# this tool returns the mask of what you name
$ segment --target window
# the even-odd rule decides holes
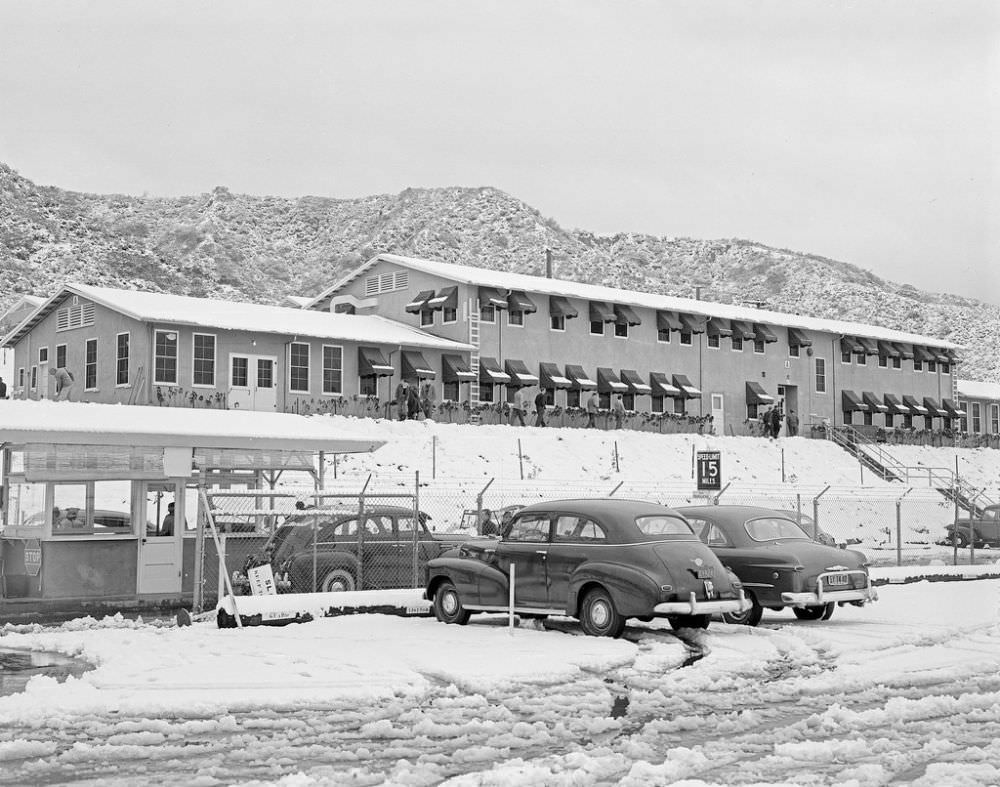
[[[458,381],[454,381],[452,382],[445,382],[443,385],[443,399],[451,401],[457,401],[460,397],[460,385]]]
[[[36,390],[37,386],[37,374],[38,368],[34,364],[31,368],[30,379],[30,386],[31,390]]]
[[[544,388],[545,394],[545,406],[555,406],[555,388]]]
[[[566,407],[581,407],[581,389],[568,389],[566,393]]]
[[[231,359],[231,387],[247,388],[249,384],[248,379],[248,367],[249,359],[242,356],[233,356]]]
[[[908,429],[913,427],[913,417],[911,413],[903,413],[903,426]]]
[[[550,315],[550,329],[557,331],[565,331],[565,315]]]
[[[629,326],[627,322],[616,322],[614,325],[614,336],[621,338],[627,338],[629,334]]]
[[[593,335],[604,335],[604,323],[601,321],[590,321],[590,333]]]
[[[536,514],[516,518],[512,523],[504,541],[548,542],[549,519],[547,514]]]
[[[377,384],[378,378],[374,376],[369,376],[360,378],[359,389],[359,394],[362,396],[378,396],[378,391]]]
[[[487,323],[494,323],[496,318],[496,307],[492,304],[486,304],[481,306],[480,311],[480,321]]]
[[[873,413],[869,411],[863,412],[863,424],[869,426],[873,425]]]
[[[583,542],[602,541],[606,540],[606,533],[601,527],[591,520],[580,517],[563,515],[556,518],[553,541],[560,542]]]
[[[1000,404],[991,404],[989,408],[990,410],[990,432],[993,434],[1000,434]]]
[[[215,335],[201,334],[195,333],[193,337],[193,368],[192,385],[197,386],[215,387],[216,341]]]
[[[94,339],[88,339],[85,344],[85,390],[96,390],[98,377],[98,341],[95,337]]]
[[[888,368],[888,357],[883,355],[878,355],[878,366],[881,368]]]
[[[421,327],[428,326],[432,326],[434,323],[434,311],[429,309],[422,309],[420,312],[420,323]]]
[[[56,346],[56,367],[61,368],[66,368],[67,345],[61,344]]]
[[[18,371],[18,386],[23,389],[25,382],[25,368],[21,367]]]
[[[715,335],[709,335],[707,339],[707,344],[709,348],[720,348],[720,338],[717,334]]]
[[[901,357],[892,357],[892,368],[896,370],[901,370]]]
[[[754,339],[753,346],[754,344],[754,348],[753,352],[756,354],[765,354],[765,343],[763,339]]]
[[[815,391],[818,393],[826,393],[826,380],[825,359],[819,358],[815,358]]]
[[[682,398],[674,398],[674,413],[680,415],[686,415],[686,400]]]
[[[692,346],[692,334],[689,332],[680,332],[680,345]]]
[[[922,371],[923,366],[922,361],[918,360],[919,359],[914,359],[913,364],[913,370],[916,372]]]
[[[457,322],[457,309],[452,307],[444,307],[442,314],[442,321],[444,324],[448,324]]]
[[[494,387],[492,383],[480,383],[479,394],[479,400],[482,402],[494,402]]]
[[[933,429],[933,416],[924,416],[924,428],[929,431]]]
[[[339,394],[343,392],[343,349],[339,346],[324,345],[322,349],[323,353],[323,394]]]
[[[623,407],[628,411],[635,411],[635,393],[626,393],[622,395],[622,399]]]
[[[856,363],[859,365],[867,365],[867,354],[863,353],[856,353]]]
[[[670,330],[668,329],[659,328],[657,332],[657,341],[661,343],[670,343]]]
[[[95,319],[95,306],[92,302],[74,303],[56,311],[56,331],[60,332],[94,325]],[[78,301],[78,296],[73,296],[74,301]]]
[[[689,537],[694,533],[687,521],[677,516],[656,515],[636,516],[635,523],[641,533],[651,536],[675,535]]]
[[[798,358],[800,357],[800,349],[801,349],[799,345],[789,345],[789,357]]]
[[[48,347],[40,347],[38,350],[38,361],[39,365],[48,363]]]
[[[943,361],[940,365],[940,370],[941,374],[945,374],[946,375],[951,373],[951,364]]]
[[[845,410],[843,414],[843,420],[845,425],[851,425],[853,422],[853,415],[852,411],[847,411]]]
[[[120,333],[116,335],[116,385],[121,386],[129,385],[129,366],[130,344],[130,333]]]
[[[408,288],[408,271],[400,271],[380,274],[368,277],[365,281],[365,297],[371,297],[386,292],[390,292]]]
[[[846,364],[850,364],[852,361],[852,352],[849,351],[841,353],[842,363]]]
[[[309,365],[310,345],[306,343],[291,342],[289,353],[289,390],[298,393],[309,393]]]
[[[598,393],[598,407],[602,409],[610,409],[610,392]]]
[[[894,425],[894,414],[890,413],[886,413],[884,416],[885,420],[885,426],[888,428],[892,428]]]
[[[731,336],[731,347],[732,351],[743,351],[743,338],[739,336]]]
[[[523,327],[524,323],[524,312],[522,311],[508,310],[508,325],[513,326]]]
[[[971,431],[974,433],[980,433],[982,430],[981,405],[978,401],[971,404]]]
[[[936,361],[927,361],[926,366],[926,371],[930,373],[936,373]]]
[[[163,331],[157,330],[155,334],[154,371],[154,384],[177,385],[177,333],[173,331]]]
[[[664,413],[664,395],[651,395],[651,412],[658,413]]]
[[[81,483],[56,483],[52,485],[53,508],[51,515],[53,535],[132,535],[131,502],[131,481],[91,481]]]

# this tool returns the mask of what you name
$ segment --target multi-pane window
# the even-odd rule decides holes
[[[494,323],[496,318],[496,307],[492,304],[483,304],[480,309],[480,321],[487,323]]]
[[[422,327],[427,326],[432,326],[434,323],[434,311],[430,309],[422,309],[420,312],[420,324]]]
[[[629,326],[627,322],[616,322],[614,329],[614,336],[622,338],[627,338],[629,333]]]
[[[789,357],[800,358],[800,350],[801,349],[799,345],[789,345]]]
[[[897,356],[892,358],[892,368],[897,370],[901,370],[901,364],[902,358]]]
[[[457,380],[452,382],[445,382],[443,385],[443,399],[451,401],[457,401],[460,397],[460,384]]]
[[[323,345],[323,394],[339,394],[343,392],[343,348],[339,346]]]
[[[817,393],[826,393],[826,374],[825,359],[819,358],[815,358],[815,389]]]
[[[622,400],[624,408],[629,411],[635,411],[635,393],[626,393],[622,395]]]
[[[890,413],[886,413],[884,416],[885,420],[885,426],[888,428],[892,428],[894,425],[894,414]]]
[[[550,315],[550,330],[563,331],[565,330],[565,315]]]
[[[543,389],[545,393],[545,404],[548,406],[555,406],[555,388],[547,388]]]
[[[94,339],[88,339],[85,344],[85,390],[94,390],[97,388],[98,370],[98,341],[95,337]]]
[[[659,328],[657,332],[657,341],[663,343],[670,343],[670,329]]]
[[[443,307],[442,320],[445,324],[457,322],[457,309],[452,307]]]
[[[378,386],[377,384],[378,378],[374,376],[368,376],[360,378],[359,390],[359,394],[363,396],[378,396]]]
[[[913,428],[913,417],[912,413],[903,413],[903,426],[908,429]]]
[[[881,368],[888,368],[888,357],[884,355],[878,355],[878,366]]]
[[[610,405],[611,401],[609,392],[598,393],[598,404],[599,408],[606,409],[610,409]]]
[[[176,385],[178,381],[177,376],[177,360],[178,336],[176,332],[157,330],[155,334],[154,342],[155,346],[154,357],[154,383]]]
[[[67,347],[64,343],[56,346],[56,368],[66,368]]]
[[[215,386],[216,350],[216,337],[212,335],[195,333],[193,337],[193,386]]]
[[[759,415],[759,403],[747,403],[747,418],[753,420],[757,419]]]
[[[664,413],[664,396],[660,395],[651,395],[651,412],[656,413]]]
[[[971,431],[974,433],[979,433],[982,431],[981,412],[981,405],[978,401],[971,404]]]
[[[595,320],[597,321],[592,320],[590,323],[590,333],[593,335],[604,335],[604,321]]]
[[[754,350],[753,350],[755,354],[765,354],[765,341],[762,339],[754,339]]]
[[[946,362],[940,362],[940,370],[941,374],[946,374],[944,375],[950,374],[951,370],[951,364]]]
[[[494,387],[492,383],[481,383],[479,391],[479,400],[482,402],[494,402]]]
[[[508,313],[508,325],[517,326],[524,326],[524,311],[509,310]]]
[[[711,348],[720,348],[720,339],[719,335],[715,334],[716,335],[709,335],[707,339],[707,346]]]
[[[231,361],[231,372],[230,379],[232,387],[246,388],[249,384],[248,380],[249,358],[242,356],[232,356]]]
[[[849,364],[852,362],[853,353],[851,351],[841,352],[842,363]]]
[[[924,429],[929,431],[933,429],[933,416],[928,415],[924,417]]]
[[[913,368],[915,372],[922,371],[923,367],[922,361],[914,358],[913,364]]]
[[[864,352],[856,354],[856,361],[858,365],[867,365],[867,356]]]
[[[873,414],[870,410],[863,413],[863,424],[869,426],[873,425]]]
[[[674,405],[674,413],[678,415],[686,415],[686,399],[678,397],[673,399]]]
[[[688,332],[680,332],[680,344],[688,346],[692,345],[692,333]]]
[[[38,370],[37,366],[32,365],[31,369],[30,378],[30,386],[33,391],[37,388],[37,374]]]
[[[116,385],[129,385],[130,333],[119,333],[116,337]]]
[[[731,338],[731,349],[734,351],[743,351],[743,337],[734,335]]]
[[[926,368],[927,372],[934,373],[936,372],[936,361],[927,361]]]
[[[38,350],[38,364],[45,364],[48,362],[49,348],[47,347],[40,347]]]
[[[843,413],[843,420],[845,425],[851,425],[853,422],[853,412],[846,409]]]
[[[310,346],[306,343],[293,342],[290,346],[289,353],[289,390],[298,393],[309,393],[309,354]]]
[[[569,389],[566,393],[566,407],[580,407],[581,403],[581,389]]]
[[[993,434],[1000,434],[1000,404],[990,404],[990,432]]]
[[[18,387],[23,389],[25,382],[25,368],[21,367],[18,371]]]

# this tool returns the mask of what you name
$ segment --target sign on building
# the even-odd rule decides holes
[[[263,595],[274,595],[277,593],[271,566],[267,564],[249,569],[247,572],[252,595],[256,596]]]
[[[39,575],[42,565],[42,549],[39,539],[25,539],[24,558],[25,571],[28,576],[35,577]]]
[[[722,489],[721,451],[697,451],[696,456],[696,473],[697,489],[718,491]]]

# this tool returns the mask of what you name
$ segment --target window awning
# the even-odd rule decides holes
[[[850,390],[842,390],[842,408],[844,412],[858,411],[867,412],[870,408],[858,397],[856,393]]]
[[[936,361],[936,356],[924,347],[919,345],[913,345],[914,357],[915,360],[923,362],[931,362]]]
[[[878,340],[878,353],[880,357],[899,357],[899,352],[896,346],[890,342],[881,340]]]
[[[903,395],[902,398],[903,402],[910,410],[912,414],[921,415],[927,415],[928,411],[926,407],[919,403],[913,396],[907,395]]]
[[[522,291],[511,291],[508,297],[508,306],[510,311],[518,311],[524,313],[535,313],[537,308],[533,301]]]
[[[960,358],[955,350],[948,349],[945,352],[948,356],[950,363],[959,363],[961,359]]]
[[[428,290],[426,291],[420,291],[405,307],[405,311],[411,313],[418,313],[423,309],[428,308],[426,304],[435,294],[435,290]]]
[[[673,374],[673,383],[675,387],[679,388],[686,398],[699,398],[701,395],[701,391],[691,383],[687,376],[679,374]]]
[[[620,378],[628,387],[630,392],[635,394],[644,395],[651,393],[651,386],[643,381],[642,377],[634,370],[622,369],[620,374]]]
[[[871,392],[863,391],[862,396],[863,401],[868,407],[870,411],[880,413],[885,413],[889,410],[888,406]]]
[[[941,363],[950,363],[951,359],[946,350],[941,348],[929,348],[930,352],[934,355],[936,360]]]
[[[500,367],[496,359],[489,357],[480,357],[479,364],[479,375],[480,381],[485,383],[504,384],[509,383],[511,379]]]
[[[392,376],[395,371],[394,367],[389,364],[384,357],[380,349],[371,347],[359,347],[359,377],[377,377]]]
[[[460,355],[442,355],[442,376],[443,382],[449,383],[460,382],[469,382],[476,379],[475,373],[471,371],[467,362]]]
[[[893,414],[905,414],[911,412],[910,408],[905,405],[893,394],[885,394],[883,398],[889,412]]]
[[[878,342],[874,339],[866,337],[858,337],[856,340],[862,347],[866,355],[874,356],[879,354]]]
[[[893,345],[899,352],[900,357],[904,359],[914,359],[914,354],[910,345],[903,343],[892,343]]]
[[[705,319],[704,317],[681,313],[678,315],[682,325],[682,332],[686,332],[694,334],[700,334],[705,332]]]
[[[757,340],[761,340],[767,343],[773,343],[778,341],[778,337],[767,325],[759,323],[754,324],[755,337]]]
[[[453,309],[457,309],[458,301],[458,286],[449,286],[438,291],[432,298],[428,300],[425,308],[429,308],[433,310],[440,310],[446,308]]]
[[[658,330],[673,331],[682,331],[682,326],[681,321],[675,313],[668,311],[657,311],[656,313]]]
[[[666,373],[650,372],[650,383],[653,395],[660,395],[674,398],[683,397],[682,391],[671,383]]]
[[[962,418],[967,417],[967,413],[953,402],[953,401],[947,398],[942,398],[941,402],[945,410],[949,413],[950,417]]]
[[[800,329],[790,327],[787,329],[789,346],[792,347],[808,347],[812,345],[811,341],[805,333],[805,332]]]
[[[597,367],[598,383],[598,391],[602,393],[622,393],[627,391],[628,386],[619,379],[612,369],[605,367]]]
[[[539,377],[531,373],[523,361],[514,359],[509,359],[505,361],[505,372],[511,376],[511,385],[523,387],[537,384],[539,381]]]
[[[549,296],[549,307],[550,315],[555,316],[561,316],[567,319],[578,317],[578,311],[572,305],[567,298],[560,296]]]
[[[427,362],[420,351],[409,351],[405,350],[401,352],[402,362],[402,375],[404,379],[414,378],[423,379],[436,379],[436,373]]]
[[[840,343],[841,353],[864,353],[864,348],[856,338],[846,336],[841,338]]]
[[[594,301],[589,301],[590,322],[595,322],[614,323],[617,319],[612,308],[606,303]]]
[[[928,411],[928,414],[932,416],[943,417],[950,417],[949,413],[932,397],[924,397],[923,402]]]
[[[747,404],[773,404],[775,400],[773,396],[767,393],[760,384],[755,381],[746,381],[745,386]]]
[[[733,335],[733,330],[728,319],[713,317],[709,317],[706,327],[706,335],[713,336],[728,337]]]
[[[507,299],[498,289],[480,286],[478,290],[478,294],[479,302],[481,307],[491,305],[498,309],[507,309]]]
[[[581,365],[571,365],[567,364],[565,368],[566,374],[565,376],[571,380],[572,388],[583,389],[593,389],[597,387],[597,382],[589,377]]]
[[[549,388],[564,389],[572,387],[572,381],[563,375],[558,366],[554,363],[539,363],[540,376],[540,385],[544,388]]]
[[[620,324],[627,324],[631,326],[641,325],[641,319],[631,307],[627,305],[615,304],[613,310],[616,316],[616,322]]]
[[[750,324],[746,322],[733,320],[731,323],[733,337],[748,341],[755,339],[755,332]]]

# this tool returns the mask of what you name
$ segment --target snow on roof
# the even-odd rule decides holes
[[[291,295],[285,295],[284,297],[287,302],[293,306],[301,308],[307,306],[313,300],[312,297]]]
[[[387,318],[373,315],[354,315],[159,293],[144,292],[92,286],[72,283],[64,285],[58,293],[37,309],[4,340],[4,344],[12,344],[53,308],[67,292],[80,295],[106,307],[143,321],[180,325],[326,339],[348,340],[374,344],[399,345],[454,351],[469,350],[469,345],[440,338]]]
[[[41,401],[11,400],[3,402],[0,408],[0,435],[5,443],[42,443],[100,445],[168,446],[352,453],[371,451],[385,444],[385,440],[374,439],[360,427],[345,426],[343,420],[278,413],[173,407],[160,407]]]
[[[1000,383],[963,380],[956,381],[958,395],[976,399],[983,399],[1000,401]]]
[[[955,349],[960,346],[939,339],[865,324],[785,313],[734,305],[627,290],[566,280],[414,258],[391,254],[381,254],[371,259],[312,300],[311,305],[320,302],[381,261],[392,263],[466,284],[625,304],[664,310],[827,332]]]

